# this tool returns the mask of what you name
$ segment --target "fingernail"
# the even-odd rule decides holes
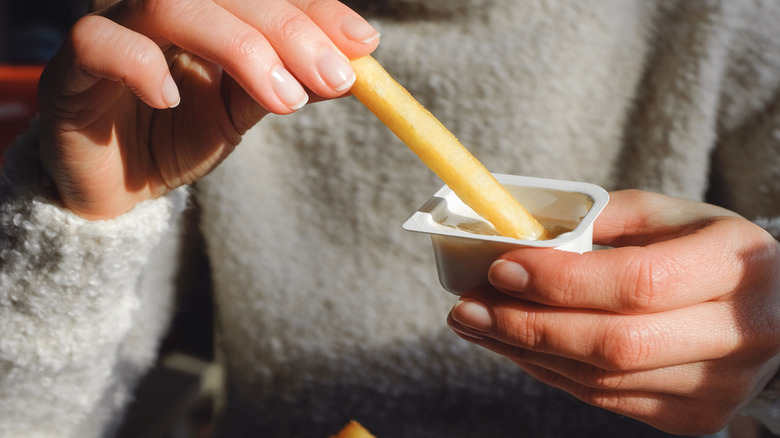
[[[369,43],[381,37],[380,34],[376,29],[363,19],[353,16],[346,16],[341,22],[341,29],[346,37],[353,41],[361,43]]]
[[[495,286],[504,289],[520,291],[526,288],[529,282],[529,277],[528,273],[523,266],[514,262],[504,259],[494,261],[489,270],[488,277],[490,282]]]
[[[492,317],[487,307],[480,302],[468,299],[461,299],[456,303],[451,311],[452,318],[457,322],[473,330],[480,332],[487,333],[491,331],[493,326]]]
[[[317,61],[317,67],[322,78],[329,87],[335,91],[340,92],[349,89],[354,83],[356,76],[348,61],[331,47],[327,47],[320,52]]]
[[[174,108],[178,106],[181,100],[177,85],[171,76],[167,75],[163,82],[162,91],[162,98],[166,105],[170,108]]]
[[[292,110],[297,110],[304,106],[308,101],[308,94],[293,76],[281,65],[277,65],[271,70],[272,83],[272,87],[278,98]]]

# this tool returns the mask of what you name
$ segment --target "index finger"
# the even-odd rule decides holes
[[[334,0],[265,0],[261,2],[242,0],[216,0],[225,8],[261,32],[293,75],[317,95],[324,97],[335,97],[346,92],[355,80],[355,74],[349,63],[349,58],[362,56],[371,52],[378,44],[379,33],[365,20],[341,2]]]
[[[184,2],[172,0],[156,0],[140,6],[137,2],[120,3],[100,12],[125,27],[148,37],[163,47],[173,45],[221,66],[256,101],[271,112],[285,114],[300,108],[308,98],[304,87],[325,98],[332,98],[344,94],[351,84],[353,72],[345,56],[332,40],[336,31],[331,29],[329,35],[319,26],[325,12],[306,14],[300,7],[285,0],[270,0],[247,2],[232,0],[195,0]],[[353,18],[370,32],[373,28],[367,22],[358,20],[354,12],[334,0],[318,3],[330,6],[328,18],[334,20],[341,16]],[[350,53],[357,55],[370,53],[379,41],[349,45],[341,40],[348,39],[345,35],[340,40]],[[348,26],[342,32],[355,29]]]
[[[498,289],[526,300],[554,306],[598,309],[627,314],[656,312],[677,308],[723,297],[750,281],[758,281],[775,268],[767,265],[777,248],[764,232],[749,222],[734,215],[700,218],[694,213],[687,221],[681,217],[652,223],[657,220],[641,213],[643,207],[626,205],[619,201],[615,208],[604,212],[607,225],[594,233],[599,240],[614,243],[638,243],[644,246],[625,246],[590,252],[582,255],[553,250],[521,249],[507,253],[490,268],[489,279]]]

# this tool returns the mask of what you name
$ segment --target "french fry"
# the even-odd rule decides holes
[[[367,107],[458,195],[461,200],[483,218],[491,223],[501,235],[526,240],[544,239],[548,237],[545,229],[492,175],[458,140],[442,123],[419,103],[405,88],[395,81],[373,57],[367,56],[351,61],[357,77],[351,91],[353,95]]]
[[[330,438],[377,438],[370,433],[361,425],[357,422],[353,420],[348,423],[336,436]]]

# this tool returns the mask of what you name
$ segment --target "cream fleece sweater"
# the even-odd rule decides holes
[[[530,379],[509,361],[462,341],[443,322],[454,299],[439,287],[428,240],[402,231],[400,225],[441,183],[354,98],[310,105],[293,116],[266,118],[216,171],[198,183],[194,194],[202,209],[201,228],[210,258],[217,311],[218,351],[227,372],[226,407],[221,421],[223,436],[324,437],[355,417],[381,437],[586,436],[663,436],[652,428],[586,405]],[[780,237],[780,134],[780,44],[780,3],[765,1],[554,0],[521,2],[510,0],[391,0],[380,2],[348,1],[384,34],[376,57],[493,171],[592,182],[608,188],[638,187],[693,199],[715,201],[761,223]],[[182,189],[109,222],[85,222],[50,202],[36,163],[34,131],[16,144],[3,175],[0,213],[0,436],[100,436],[118,415],[136,378],[152,363],[156,346],[168,321],[176,257],[177,223],[187,195]],[[776,428],[780,421],[770,392],[754,412]]]

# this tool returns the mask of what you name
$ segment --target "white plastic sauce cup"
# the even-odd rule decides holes
[[[430,234],[440,282],[445,289],[457,295],[476,287],[488,284],[487,272],[491,264],[505,252],[521,247],[551,248],[572,252],[583,253],[592,249],[593,223],[609,201],[609,195],[602,187],[587,183],[510,175],[494,174],[497,180],[508,189],[517,200],[549,230],[560,226],[571,229],[551,239],[534,241],[517,239],[484,233],[496,233],[491,225],[467,206],[446,185],[439,190],[403,224],[405,230]]]

